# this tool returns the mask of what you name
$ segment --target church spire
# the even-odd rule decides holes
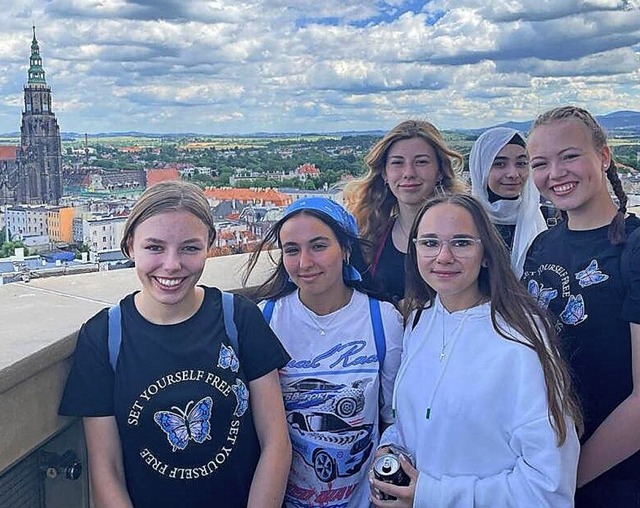
[[[28,72],[28,86],[46,86],[45,76],[45,72],[42,66],[42,60],[40,54],[39,45],[36,38],[35,25],[33,27],[33,37],[31,47],[30,66]]]

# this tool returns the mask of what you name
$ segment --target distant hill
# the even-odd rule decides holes
[[[606,115],[596,116],[597,119],[610,135],[617,137],[640,137],[640,112],[634,111],[616,111]],[[329,136],[375,136],[379,137],[385,134],[385,130],[370,130],[353,131],[311,132],[298,132],[276,133],[260,132],[248,134],[240,134],[234,133],[223,135],[216,135],[216,137],[229,138],[288,138],[298,136],[322,135]],[[134,131],[125,131],[123,132],[106,132],[89,134],[92,138],[123,137],[151,138],[156,139],[168,139],[202,137],[210,137],[214,135],[199,133],[171,133],[163,134]],[[512,128],[526,133],[530,130],[533,120],[518,122],[509,121],[496,125],[473,129],[443,129],[450,132],[457,132],[476,137],[486,130],[500,126]],[[61,132],[62,141],[79,140],[84,139],[85,133],[67,132]],[[10,133],[0,134],[0,138],[20,138],[20,132],[12,132]]]
[[[595,116],[598,121],[611,136],[620,137],[640,137],[640,112],[632,111],[617,111],[605,115]],[[533,120],[520,122],[505,122],[497,125],[484,128],[464,130],[464,132],[475,135],[479,135],[486,130],[495,127],[508,127],[520,131],[524,133],[528,133],[533,123]]]

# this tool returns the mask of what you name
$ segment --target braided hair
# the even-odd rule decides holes
[[[531,130],[535,129],[536,127],[560,120],[575,119],[583,123],[591,133],[593,144],[597,151],[607,146],[607,137],[603,128],[587,110],[574,106],[563,106],[548,111],[540,115],[535,121]],[[625,244],[625,218],[627,211],[627,205],[628,199],[618,175],[617,168],[612,155],[606,171],[607,178],[610,183],[618,201],[618,207],[617,212],[609,225],[608,234],[609,241],[613,245]]]

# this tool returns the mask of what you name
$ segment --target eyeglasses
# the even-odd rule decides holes
[[[436,257],[440,254],[444,244],[448,245],[450,251],[455,257],[462,258],[472,257],[475,253],[475,246],[480,243],[482,239],[475,237],[455,237],[447,240],[436,238],[413,238],[412,240],[416,247],[418,254],[424,257]]]

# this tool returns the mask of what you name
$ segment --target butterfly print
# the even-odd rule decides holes
[[[248,408],[249,392],[246,386],[240,379],[236,379],[236,383],[231,387],[236,397],[237,403],[234,413],[235,417],[241,417],[245,413]]]
[[[561,321],[570,325],[576,325],[581,323],[586,320],[588,316],[585,311],[584,301],[582,295],[570,295],[566,305],[560,316]]]
[[[218,367],[225,369],[230,368],[233,373],[237,372],[239,368],[239,362],[237,357],[232,347],[222,344],[220,350],[218,362]]]
[[[596,284],[603,282],[609,279],[609,276],[601,272],[601,270],[599,269],[597,260],[593,259],[585,270],[580,271],[574,275],[578,281],[580,286],[583,288]]]
[[[154,420],[166,434],[174,452],[178,449],[182,450],[186,448],[190,440],[201,443],[210,438],[210,434],[211,426],[209,422],[213,405],[212,397],[205,397],[196,403],[191,410],[189,410],[194,401],[189,402],[184,411],[179,408],[174,406],[170,408],[176,411],[159,411],[154,414]]]
[[[557,297],[558,293],[556,289],[549,288],[545,288],[542,284],[539,285],[537,281],[532,279],[528,283],[528,291],[536,300],[539,306],[545,309],[547,309],[551,300]]]

